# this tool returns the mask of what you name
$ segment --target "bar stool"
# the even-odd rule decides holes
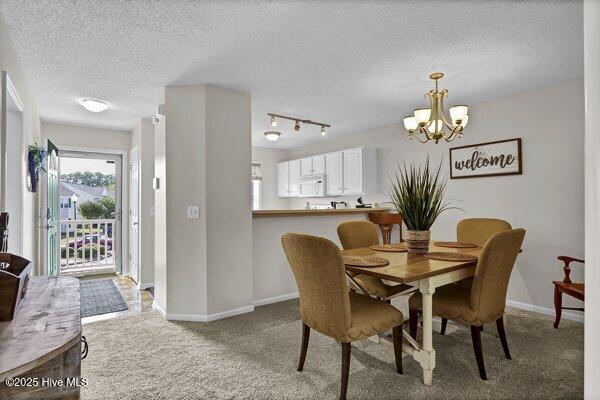
[[[371,222],[379,226],[381,231],[383,240],[383,244],[391,244],[391,236],[393,229],[394,225],[399,225],[399,238],[402,243],[402,215],[395,213],[369,213],[368,217]]]

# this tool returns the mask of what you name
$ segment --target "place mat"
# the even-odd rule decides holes
[[[429,252],[422,255],[429,259],[439,260],[446,261],[456,261],[454,262],[463,261],[477,261],[479,257],[464,253],[439,252]]]
[[[366,267],[375,267],[384,266],[389,264],[388,260],[383,258],[371,256],[343,256],[344,264],[349,266]]]
[[[400,243],[383,245],[374,245],[368,246],[372,250],[386,252],[406,252],[408,249],[407,244],[404,242]]]
[[[435,245],[440,247],[455,248],[477,248],[478,246],[479,245],[473,243],[459,242],[435,242]]]

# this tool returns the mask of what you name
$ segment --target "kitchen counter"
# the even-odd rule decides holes
[[[266,218],[289,217],[299,217],[314,216],[333,215],[356,214],[361,214],[373,212],[386,212],[390,210],[387,208],[340,208],[338,209],[305,209],[283,210],[256,210],[252,212],[253,218]]]

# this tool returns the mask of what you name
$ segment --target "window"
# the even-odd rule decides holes
[[[262,167],[261,163],[257,162],[252,162],[252,210],[259,210],[261,206],[260,197],[261,199],[261,193],[262,171]]]

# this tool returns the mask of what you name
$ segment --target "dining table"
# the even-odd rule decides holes
[[[343,256],[371,256],[385,259],[389,261],[388,265],[377,267],[371,267],[345,266],[348,277],[357,288],[366,295],[366,291],[352,278],[357,273],[373,276],[393,283],[404,284],[408,287],[402,294],[408,295],[419,290],[422,296],[422,343],[419,343],[403,330],[404,339],[401,349],[421,365],[423,373],[423,383],[427,386],[431,386],[433,379],[433,371],[435,367],[436,354],[432,341],[433,332],[432,327],[433,322],[432,303],[436,288],[474,276],[476,267],[478,261],[445,261],[426,258],[422,255],[406,252],[394,252],[373,250],[368,247],[342,250]],[[479,257],[482,251],[482,246],[467,248],[453,248],[437,246],[435,241],[430,241],[429,252],[464,253]]]

